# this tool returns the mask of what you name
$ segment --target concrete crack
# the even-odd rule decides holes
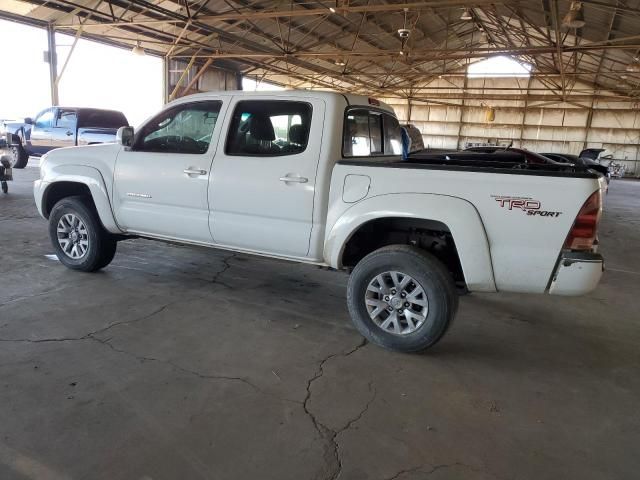
[[[8,300],[2,303],[0,303],[0,307],[3,307],[7,305],[27,299],[42,296],[61,291],[69,287],[61,287],[41,292],[34,293],[28,295],[18,296]]]
[[[345,431],[349,429],[363,417],[367,412],[370,406],[373,402],[377,396],[377,392],[373,386],[373,382],[369,382],[368,385],[369,392],[372,392],[372,395],[363,408],[355,417],[351,419],[342,427],[336,431],[336,436]]]
[[[74,341],[88,340],[92,339],[99,340],[93,337],[98,334],[103,333],[117,326],[121,325],[137,323],[150,318],[160,313],[170,306],[177,302],[168,303],[162,306],[152,312],[141,317],[130,320],[117,321],[99,329],[88,333],[79,337],[56,337],[52,338],[30,339],[18,338],[20,339],[12,339],[0,338],[0,342],[33,343],[65,342]]]
[[[229,270],[232,266],[229,261],[238,255],[234,253],[222,259],[223,267],[219,271],[215,273],[210,283],[219,284],[229,289],[233,288],[231,286],[221,281],[220,282],[220,277]]]
[[[265,391],[245,378],[232,376],[204,374],[194,370],[189,369],[169,360],[141,355],[122,349],[115,347],[111,342],[114,337],[104,338],[99,338],[98,335],[102,334],[117,326],[128,325],[146,320],[162,312],[172,305],[182,300],[168,303],[147,314],[135,319],[129,320],[118,321],[111,323],[106,326],[78,337],[61,337],[51,338],[29,339],[20,338],[16,339],[0,338],[0,342],[15,343],[42,343],[65,342],[82,341],[91,340],[107,347],[116,352],[127,355],[141,361],[146,361],[162,363],[166,364],[179,371],[206,380],[223,380],[243,383],[263,395],[271,397],[281,401],[299,404],[303,404],[301,401],[277,396],[277,395]]]
[[[396,480],[402,476],[405,475],[417,472],[422,470],[423,466],[416,466],[418,467],[414,467],[407,469],[405,469],[401,470],[390,477],[388,477],[384,480]]]
[[[303,403],[299,401],[281,397],[265,391],[258,386],[243,377],[221,375],[205,374],[185,367],[170,360],[147,356],[137,354],[124,349],[118,348],[111,343],[112,338],[104,339],[100,339],[93,336],[89,338],[106,346],[115,352],[127,355],[142,362],[146,361],[166,364],[178,371],[191,375],[204,380],[220,380],[243,383],[262,395],[269,396],[281,401],[289,402],[299,404]]]
[[[326,479],[335,480],[341,475],[342,469],[342,460],[337,439],[338,434],[349,428],[362,417],[373,400],[373,398],[369,401],[365,407],[356,417],[345,424],[345,426],[338,430],[334,430],[322,423],[310,409],[308,404],[311,397],[311,390],[313,383],[324,375],[324,366],[329,360],[340,356],[347,357],[351,355],[367,344],[366,339],[363,339],[360,343],[347,352],[333,353],[321,360],[313,376],[307,381],[306,394],[302,404],[303,409],[312,422],[316,430],[321,438],[326,439],[331,447],[331,455],[334,465]]]
[[[428,469],[424,466],[418,466],[407,469],[403,469],[392,476],[385,479],[386,480],[396,480],[400,478],[405,475],[418,472],[422,474],[426,477],[434,473],[439,470],[448,468],[459,467],[464,468],[470,470],[474,472],[482,473],[481,471],[471,466],[461,462],[456,462],[449,464],[445,464],[433,465]],[[489,472],[485,472],[496,478],[498,478],[493,474]]]

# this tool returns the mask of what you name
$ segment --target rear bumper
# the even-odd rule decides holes
[[[571,252],[567,252],[562,254],[551,281],[548,293],[556,295],[579,296],[590,292],[594,290],[598,284],[604,270],[604,260],[601,255],[593,253]]]

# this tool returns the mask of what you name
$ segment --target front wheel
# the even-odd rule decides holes
[[[368,255],[358,263],[349,278],[347,296],[348,306],[352,320],[358,331],[373,343],[395,351],[406,352],[417,352],[425,350],[434,345],[440,340],[453,320],[458,307],[458,299],[453,278],[442,263],[430,254],[417,248],[405,245],[392,245],[377,250]]]
[[[108,265],[115,255],[117,242],[113,235],[106,231],[100,222],[97,212],[89,198],[78,196],[73,196],[62,199],[53,207],[49,219],[49,234],[58,259],[68,268],[88,272],[96,271]]]
[[[25,168],[28,162],[29,156],[28,154],[21,145],[15,145],[11,147],[11,165],[13,168],[20,169]]]

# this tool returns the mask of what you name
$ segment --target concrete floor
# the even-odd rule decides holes
[[[121,242],[115,261],[100,274],[73,273],[45,255],[51,254],[45,221],[37,216],[30,189],[39,169],[17,170],[9,194],[0,198],[0,479],[154,479],[518,479],[636,479],[640,477],[640,259],[640,182],[613,181],[600,234],[608,268],[600,287],[587,298],[511,295],[472,295],[462,298],[458,320],[443,341],[426,355],[398,355],[364,343],[349,322],[344,296],[346,276],[307,266],[143,240]]]

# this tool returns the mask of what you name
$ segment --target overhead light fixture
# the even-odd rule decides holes
[[[638,57],[634,57],[634,60],[630,63],[627,66],[625,70],[628,72],[633,73],[640,73],[640,58]]]
[[[465,21],[469,21],[473,19],[472,13],[470,8],[465,8],[460,18],[460,20]]]
[[[346,61],[343,59],[339,58],[335,60],[335,65],[340,66],[344,66],[346,65]]]
[[[399,53],[402,57],[404,55],[404,51],[401,50]]]
[[[144,49],[140,44],[140,41],[137,41],[136,45],[132,48],[132,52],[134,55],[141,56],[145,56],[146,54],[145,50]]]
[[[576,28],[574,29],[582,28],[585,24],[584,16],[582,8],[582,3],[578,1],[573,1],[571,5],[569,10],[565,16],[562,21],[562,25],[569,28]]]
[[[329,7],[329,11],[332,13],[335,13],[336,11],[337,10],[333,7]]]
[[[399,37],[404,40],[408,39],[411,33],[411,30],[406,28],[401,28],[403,29],[398,29],[397,32]]]

